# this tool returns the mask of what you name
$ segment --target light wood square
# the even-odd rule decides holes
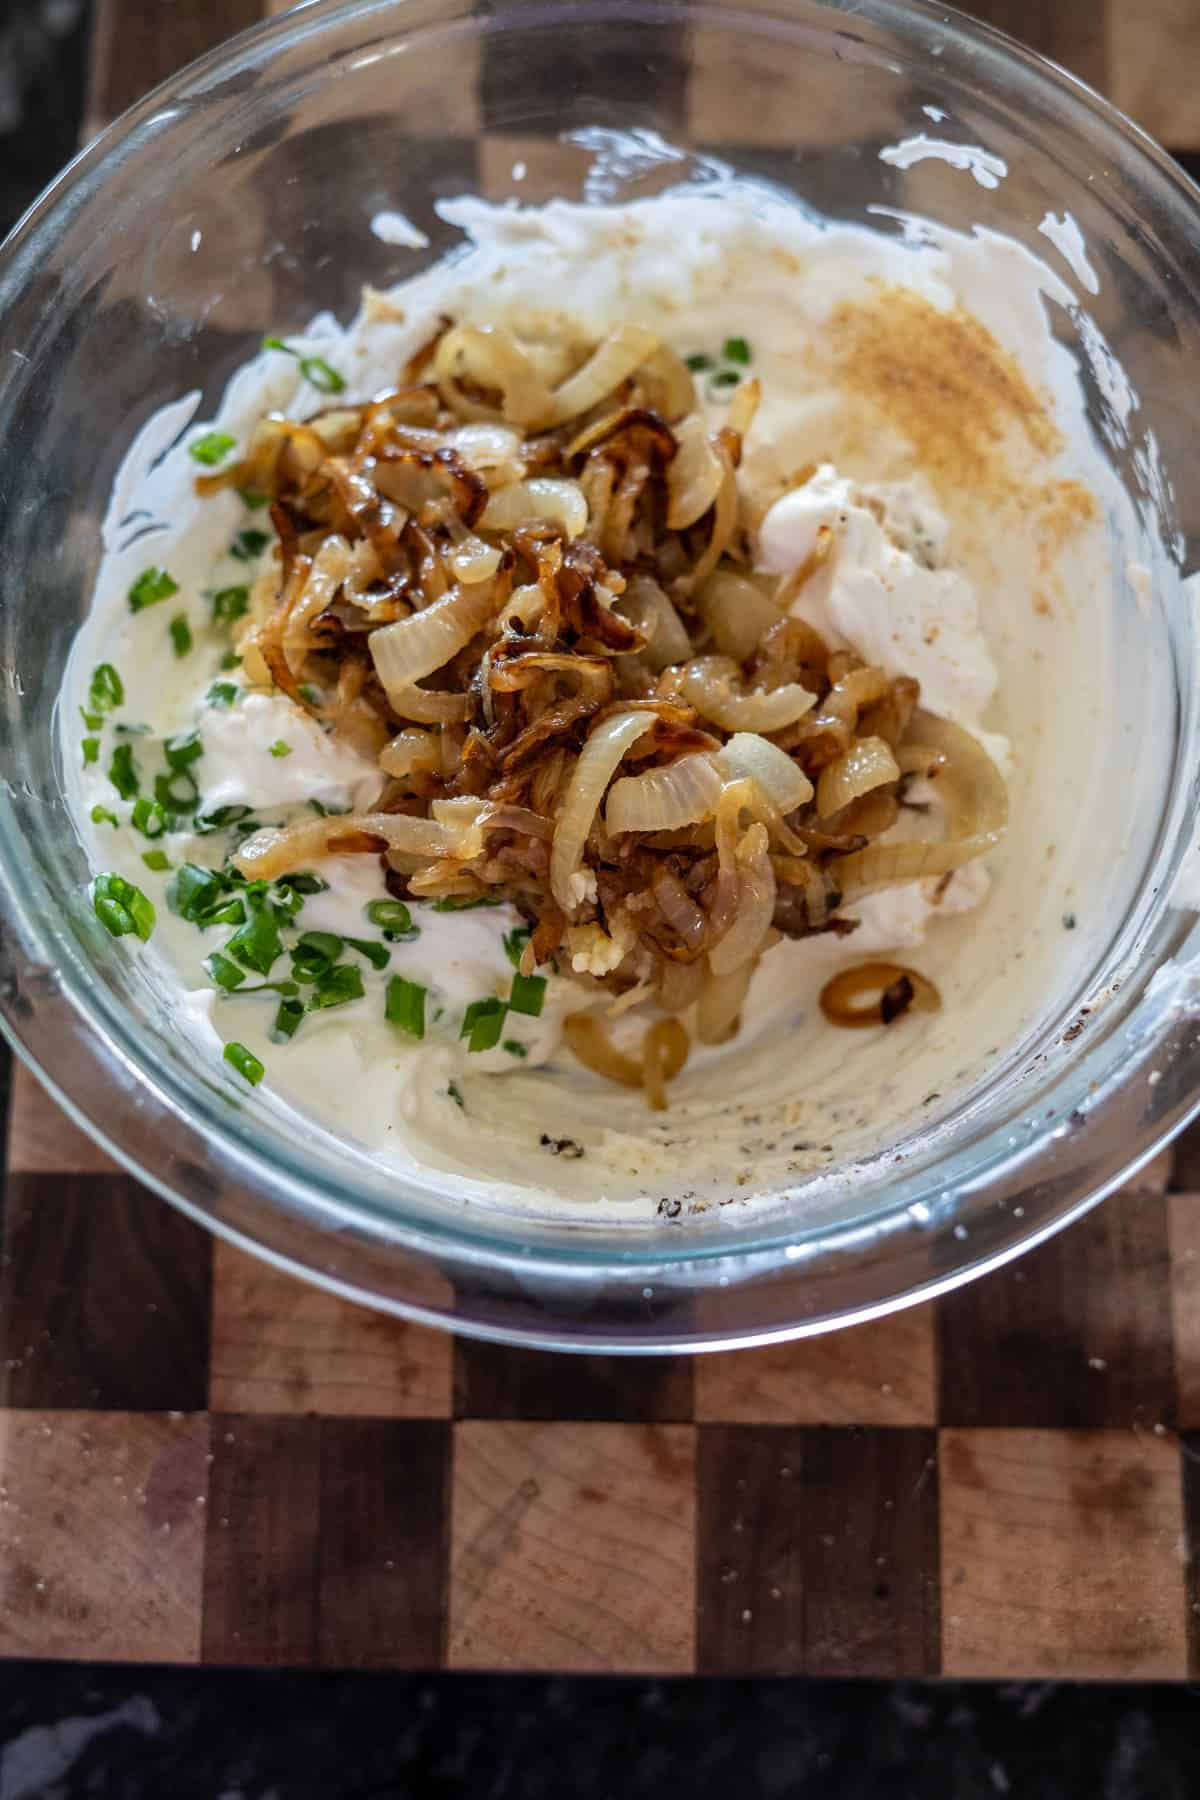
[[[14,1059],[9,1111],[7,1165],[12,1171],[69,1173],[112,1172],[119,1166],[88,1136],[71,1121],[22,1062]]]
[[[695,1374],[696,1419],[735,1423],[916,1425],[936,1422],[936,1365],[933,1309],[922,1305],[867,1324],[795,1342],[697,1358]]]
[[[1151,1432],[1057,1432],[1042,1430],[945,1430],[940,1435],[943,1673],[956,1677],[1180,1679],[1187,1671],[1184,1520],[1177,1441]]]
[[[204,1415],[0,1411],[0,1655],[133,1662],[194,1662],[199,1659],[204,1526],[207,1485],[208,1421]]]
[[[452,1343],[450,1336],[349,1303],[297,1279],[223,1242],[217,1243],[214,1266],[210,1401],[213,1412],[307,1414],[406,1418],[450,1416]]]
[[[694,1665],[695,1441],[690,1425],[544,1424],[467,1421],[455,1427],[448,1660],[453,1667],[600,1672],[678,1673]]]

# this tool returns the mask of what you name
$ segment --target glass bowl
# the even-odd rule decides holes
[[[561,1349],[639,1352],[743,1346],[844,1326],[948,1289],[1035,1244],[1109,1193],[1200,1107],[1196,920],[1180,881],[1197,815],[1195,617],[1186,589],[1200,510],[1194,450],[1200,422],[1200,196],[1157,147],[1083,86],[992,30],[934,6],[878,0],[758,0],[730,6],[637,0],[470,9],[459,0],[320,0],[236,39],[161,87],[92,143],[30,212],[0,254],[0,508],[2,1008],[6,1033],[70,1115],[162,1196],[228,1238],[350,1298],[464,1332]],[[471,189],[492,197],[628,199],[703,172],[712,156],[793,191],[829,217],[892,229],[896,209],[964,230],[980,221],[1046,254],[1045,215],[1073,214],[1100,282],[1085,304],[1141,397],[1124,433],[1109,431],[1112,465],[1163,545],[1149,610],[1116,619],[1123,674],[1112,727],[1137,730],[1142,707],[1169,741],[1170,773],[1124,902],[1066,1006],[1000,1055],[985,1082],[932,1131],[916,1129],[821,1187],[696,1219],[614,1226],[462,1207],[448,1178],[421,1186],[347,1166],[327,1145],[286,1132],[251,1092],[240,1106],[171,1033],[89,911],[84,860],[66,814],[51,718],[71,637],[89,599],[112,476],[135,433],[165,401],[199,388],[203,418],[266,330],[297,331],[320,309],[350,317],[364,279],[383,287],[443,253],[454,239],[432,202]],[[1004,159],[1009,175],[989,188],[943,160],[881,162],[880,148],[925,131],[940,111],[947,135]],[[431,240],[423,251],[372,236],[371,219],[386,209],[404,212]],[[1061,342],[1076,344],[1087,320],[1071,307],[1054,320]]]

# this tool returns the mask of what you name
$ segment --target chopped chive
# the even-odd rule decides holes
[[[176,657],[181,658],[189,653],[193,647],[193,635],[186,615],[180,614],[171,619],[168,629]]]
[[[420,935],[420,929],[413,922],[409,907],[401,901],[389,899],[369,902],[365,909],[368,920],[380,930],[386,942],[403,942],[412,941]]]
[[[127,800],[132,799],[140,790],[140,781],[133,755],[132,746],[127,743],[115,746],[109,769],[109,778],[121,797]]]
[[[84,767],[97,763],[99,756],[100,743],[97,737],[86,737],[81,740],[82,758]]]
[[[473,1002],[466,1009],[459,1037],[468,1037],[468,1052],[477,1053],[492,1049],[499,1042],[507,1009],[504,1002],[494,997]]]
[[[221,871],[190,863],[184,863],[179,869],[168,893],[168,904],[172,911],[189,922],[200,924],[209,922],[205,916],[217,908],[232,884]]]
[[[713,367],[713,362],[710,356],[703,353],[693,353],[684,359],[688,369],[695,373],[705,372]]]
[[[309,800],[308,805],[318,816],[323,817],[339,816],[350,813],[353,808],[349,805],[341,805],[326,803],[314,798]]]
[[[145,836],[152,840],[161,837],[167,829],[167,819],[165,810],[157,800],[151,801],[147,796],[141,796],[135,802],[131,817],[132,825]]]
[[[242,825],[249,820],[252,809],[246,804],[231,804],[214,809],[211,813],[197,815],[194,824],[198,835],[210,835],[214,832]]]
[[[263,1063],[241,1043],[232,1041],[226,1044],[223,1055],[225,1060],[252,1086],[257,1085],[262,1081],[265,1071]]]
[[[152,566],[143,571],[128,591],[128,600],[131,611],[135,613],[170,597],[179,591],[178,584],[165,569]]]
[[[154,906],[140,889],[117,874],[109,872],[97,875],[93,887],[93,906],[97,915],[112,935],[119,936],[133,932],[144,942],[150,937],[156,918]]]
[[[513,966],[518,969],[525,946],[533,935],[530,927],[520,927],[504,934],[503,943],[506,955]]]
[[[520,1059],[525,1059],[528,1055],[528,1047],[515,1039],[504,1039],[502,1045],[504,1051]]]
[[[270,1033],[275,1042],[288,1042],[295,1034],[303,1020],[306,1009],[303,1001],[293,998],[283,998],[278,1007]]]
[[[281,759],[293,754],[293,747],[283,739],[276,739],[269,747],[269,754],[274,758]]]
[[[345,943],[366,958],[377,971],[387,967],[390,960],[390,953],[384,945],[371,940],[363,940],[347,937]]]
[[[335,964],[343,949],[343,939],[334,933],[311,931],[303,933],[291,950],[292,970],[297,980],[305,982],[315,982]]]
[[[189,446],[189,452],[193,459],[206,466],[212,467],[220,463],[235,446],[236,439],[223,431],[211,430]]]
[[[102,663],[94,670],[89,687],[88,700],[89,712],[93,715],[101,715],[122,705],[125,699],[125,692],[122,680],[111,663]],[[97,717],[92,729],[99,729],[100,721]]]
[[[447,1095],[460,1109],[464,1109],[464,1100],[461,1091],[456,1082],[452,1081],[448,1084],[447,1091]]]
[[[234,651],[228,651],[223,656],[219,665],[221,671],[229,671],[242,667],[243,658]]]
[[[276,350],[295,357],[299,354],[293,350],[279,337],[275,335],[266,335],[262,340],[262,346],[263,350]]]
[[[239,561],[250,561],[260,556],[270,542],[269,534],[257,528],[249,527],[240,530],[230,548],[229,554]]]
[[[171,865],[165,852],[160,849],[154,849],[142,853],[142,860],[146,867],[155,872],[163,872],[169,870]]]
[[[283,951],[278,922],[269,906],[264,904],[261,896],[246,893],[248,916],[225,946],[227,952],[252,969],[265,976],[269,975],[271,968]]]
[[[90,817],[94,824],[107,823],[115,827],[119,826],[120,822],[117,815],[100,804],[96,804],[91,808]]]
[[[415,1038],[423,1039],[425,1035],[425,1010],[427,990],[425,986],[395,974],[389,980],[386,992],[385,1015],[387,1020]]]
[[[165,739],[163,747],[164,755],[170,768],[177,771],[185,770],[203,754],[203,747],[198,733],[193,731]]]
[[[81,707],[80,715],[86,729],[90,732],[95,732],[100,730],[103,724],[103,718],[101,714],[90,712]]]
[[[208,594],[214,623],[231,623],[244,616],[249,608],[249,587],[241,584],[227,587]]]
[[[709,390],[727,389],[738,385],[742,378],[735,370],[725,369],[712,374],[709,379]]]
[[[252,511],[261,510],[270,504],[270,496],[239,488],[235,490],[245,506]]]
[[[513,1012],[537,1018],[542,1013],[547,983],[546,978],[538,976],[522,976],[519,971],[513,976],[508,1004]]]
[[[124,736],[147,736],[151,734],[151,727],[145,723],[139,723],[122,721],[114,724],[114,730],[116,734]]]
[[[186,815],[193,811],[199,798],[199,789],[189,771],[181,770],[168,775],[158,774],[154,780],[155,798],[167,813],[173,816]]]
[[[312,385],[323,393],[340,393],[346,388],[345,379],[321,356],[307,356],[300,359],[301,372]]]
[[[239,692],[237,685],[229,682],[214,682],[208,690],[205,697],[208,704],[215,707],[226,708],[230,707],[236,702]]]
[[[215,984],[227,991],[232,991],[242,986],[246,979],[245,972],[229,958],[219,951],[214,951],[204,961],[203,966]]]
[[[308,1004],[310,1010],[332,1007],[363,998],[365,991],[361,972],[357,965],[343,963],[330,968],[318,977]]]
[[[752,359],[752,354],[749,342],[744,337],[731,337],[725,341],[722,351],[723,358],[728,362],[744,365],[748,365]]]
[[[273,885],[278,890],[287,890],[306,897],[315,895],[328,890],[330,884],[319,876],[311,872],[300,871],[277,878]]]
[[[460,912],[485,907],[495,907],[503,904],[502,899],[485,896],[462,899],[452,896],[444,896],[432,902],[433,910],[440,913]]]

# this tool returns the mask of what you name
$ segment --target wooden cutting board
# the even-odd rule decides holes
[[[1200,1612],[1191,1545],[1200,1543],[1200,1137],[1194,1132],[1091,1218],[1013,1267],[941,1302],[850,1333],[755,1353],[655,1361],[560,1358],[457,1341],[346,1306],[217,1244],[110,1164],[19,1071],[14,1084],[0,1254],[0,1655],[247,1664],[598,1671],[1182,1678],[1200,1671]],[[1177,150],[1200,149],[1200,5],[1178,0],[1128,6],[996,0],[987,15],[1092,80]],[[259,16],[256,0],[100,0],[87,122],[92,130],[182,63]],[[464,161],[487,157],[487,61],[480,74],[480,139],[464,144]]]

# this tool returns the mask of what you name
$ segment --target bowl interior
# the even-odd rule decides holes
[[[1146,996],[1182,933],[1164,898],[1191,827],[1193,617],[1182,586],[1200,527],[1200,485],[1193,476],[1200,279],[1194,195],[1163,159],[1093,97],[983,29],[929,7],[639,5],[464,7],[376,0],[338,8],[320,4],[245,36],[158,91],[94,146],[14,235],[0,265],[0,623],[4,670],[0,861],[8,908],[9,1026],[79,1111],[157,1184],[217,1224],[372,1298],[528,1335],[546,1305],[568,1319],[558,1333],[637,1341],[790,1329],[889,1301],[1002,1253],[1080,1204],[1192,1105],[1190,1083],[1174,1072],[1081,1151],[1064,1123],[1113,1089],[1134,1051],[1165,1029]],[[1065,1002],[1020,1044],[1002,1047],[988,1080],[930,1137],[919,1133],[777,1206],[704,1224],[621,1229],[543,1214],[466,1216],[446,1182],[404,1188],[282,1124],[251,1095],[239,1110],[190,1058],[153,991],[89,912],[85,863],[65,810],[52,718],[72,634],[88,606],[114,474],[137,433],[165,403],[195,390],[203,418],[266,331],[296,332],[323,310],[349,321],[365,281],[382,288],[421,269],[459,242],[435,202],[470,190],[498,200],[635,199],[725,166],[774,184],[829,219],[900,232],[906,214],[961,232],[996,230],[1051,258],[1045,219],[1072,215],[1097,286],[1060,261],[1056,271],[1076,296],[1052,307],[1055,336],[1078,355],[1093,437],[1128,497],[1139,549],[1155,574],[1148,608],[1124,580],[1112,590],[1114,740],[1096,745],[1124,831],[1119,765],[1135,760],[1154,792],[1114,871],[1109,930],[1074,970]],[[989,185],[943,159],[883,162],[880,150],[920,134],[981,146],[1008,171]],[[1117,982],[1102,1024],[1071,1056],[1049,1052],[1082,998]],[[402,212],[430,241],[420,249],[383,241],[371,223],[385,211]],[[1036,1188],[1022,1224],[1010,1208]]]

